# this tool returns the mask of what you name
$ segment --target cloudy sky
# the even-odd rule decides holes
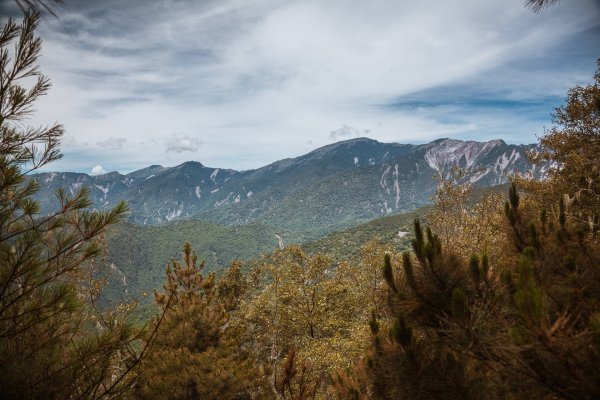
[[[50,169],[90,172],[116,171],[127,172],[153,164],[172,166],[191,159],[213,167],[251,169],[283,158],[297,156],[322,145],[363,135],[383,142],[422,143],[441,137],[481,140],[501,138],[510,143],[531,143],[550,125],[552,108],[560,105],[569,87],[590,82],[600,53],[600,0],[565,0],[537,15],[524,7],[520,0],[131,0],[68,0],[57,11],[59,18],[45,17],[38,31],[44,41],[40,68],[54,82],[50,93],[38,104],[34,124],[58,121],[66,126],[62,160],[52,164]],[[0,13],[15,13],[13,1],[1,0]]]

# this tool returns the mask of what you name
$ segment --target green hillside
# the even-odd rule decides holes
[[[274,250],[278,244],[276,233],[272,228],[258,224],[251,224],[234,227],[225,227],[212,223],[200,221],[184,221],[158,226],[142,226],[126,223],[121,224],[108,234],[108,252],[107,261],[111,266],[110,283],[105,292],[105,300],[119,300],[133,298],[143,300],[143,292],[151,293],[153,288],[159,288],[163,283],[166,264],[172,258],[179,259],[184,241],[189,241],[197,252],[198,258],[206,261],[206,271],[213,271],[222,269],[235,259],[250,259]]]
[[[303,249],[309,253],[327,253],[335,259],[351,259],[358,256],[361,248],[365,243],[374,238],[378,238],[385,243],[391,243],[398,249],[403,249],[408,246],[412,237],[412,226],[415,218],[423,219],[429,207],[424,207],[411,212],[379,218],[352,228],[333,233],[319,240],[308,242],[303,245]]]
[[[379,238],[382,242],[392,244],[399,250],[406,248],[412,237],[412,225],[415,218],[424,219],[429,207],[423,207],[410,212],[392,215],[357,224],[362,219],[357,217],[353,225],[351,221],[338,221],[339,226],[352,226],[313,240],[303,242],[303,238],[310,237],[315,234],[310,225],[311,217],[296,207],[296,211],[307,223],[297,228],[297,233],[284,232],[265,224],[252,223],[236,226],[225,226],[209,222],[193,220],[174,222],[166,224],[143,226],[127,223],[120,224],[108,234],[108,253],[107,260],[112,269],[109,278],[110,283],[105,292],[105,300],[139,299],[146,304],[150,298],[142,296],[163,284],[165,267],[170,258],[179,258],[183,243],[188,240],[196,251],[199,259],[205,260],[207,271],[218,271],[227,267],[233,259],[246,260],[255,259],[266,253],[270,253],[279,246],[279,239],[284,245],[301,244],[307,253],[325,253],[337,260],[355,258],[364,244],[374,238]],[[478,188],[473,191],[472,201],[476,201],[488,192],[506,193],[506,184],[489,188]],[[307,231],[305,236],[298,234],[303,228]],[[292,224],[291,215],[287,215],[288,224]],[[332,209],[331,220],[336,217]],[[293,206],[285,209],[291,212]]]
[[[108,252],[107,261],[112,270],[109,276],[109,283],[104,294],[104,302],[120,301],[127,299],[138,299],[143,304],[149,303],[153,288],[158,288],[163,284],[165,267],[170,258],[179,258],[182,246],[185,241],[190,241],[200,260],[205,260],[207,271],[218,271],[227,267],[233,259],[252,260],[263,254],[272,252],[279,244],[276,230],[265,225],[255,224],[227,227],[204,221],[185,221],[157,226],[142,226],[126,223],[121,224],[108,234]],[[380,218],[345,230],[333,233],[318,240],[305,243],[302,247],[309,253],[327,253],[335,259],[351,258],[357,255],[362,245],[372,238],[377,237],[388,243],[392,243],[401,248],[406,246],[411,235],[399,237],[399,231],[410,233],[412,222],[416,216],[421,217],[426,211],[426,207],[413,212]],[[287,244],[291,244],[284,235],[283,240]]]
[[[326,253],[337,259],[352,259],[358,255],[362,246],[371,239],[378,238],[384,243],[391,243],[399,250],[405,248],[409,245],[413,230],[413,223],[416,217],[425,222],[425,217],[431,206],[425,206],[412,211],[379,218],[328,235],[320,239],[306,242],[302,247],[309,253]],[[490,193],[504,195],[508,192],[509,184],[503,184],[485,188],[474,188],[470,198],[470,202],[477,202]]]

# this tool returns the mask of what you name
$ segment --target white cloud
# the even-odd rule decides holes
[[[191,137],[187,135],[181,135],[174,132],[166,143],[165,151],[168,152],[182,153],[183,152],[196,152],[200,147],[203,143],[203,141],[197,138]]]
[[[339,128],[330,132],[329,137],[332,140],[341,140],[353,138],[357,138],[363,136],[367,136],[371,131],[370,129],[366,129],[360,130],[350,126],[344,124]]]
[[[478,0],[455,0],[451,2],[424,1],[252,0],[190,1],[173,2],[67,2],[61,10],[61,18],[44,20],[42,69],[54,82],[49,94],[37,106],[39,124],[59,120],[76,140],[69,143],[70,150],[95,151],[93,158],[110,168],[138,168],[152,164],[170,165],[188,160],[192,151],[208,165],[246,169],[301,153],[355,133],[331,129],[344,121],[347,127],[373,127],[368,136],[383,141],[422,142],[442,136],[466,136],[483,139],[507,135],[522,141],[535,141],[534,134],[543,132],[541,124],[524,116],[477,114],[468,109],[432,108],[420,111],[382,107],[401,97],[423,91],[457,85],[481,88],[489,95],[523,100],[564,93],[565,89],[592,77],[598,47],[587,51],[580,38],[600,21],[597,1],[562,2],[538,15],[524,8],[521,0]],[[592,60],[588,64],[565,66],[560,58],[553,68],[546,58],[560,56],[560,48],[576,49]],[[138,146],[126,146],[114,136],[114,132],[127,132],[127,143],[145,143]],[[68,170],[72,158],[66,157],[56,165]],[[202,140],[190,132],[202,132]],[[88,146],[84,143],[97,143],[101,148]]]
[[[89,175],[94,176],[106,174],[107,172],[101,165],[97,165],[93,167],[89,173]]]

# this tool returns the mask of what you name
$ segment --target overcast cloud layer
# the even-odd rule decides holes
[[[255,168],[281,158],[297,156],[322,145],[363,135],[385,142],[423,143],[440,137],[482,140],[500,138],[512,143],[533,143],[551,123],[550,112],[561,103],[568,87],[590,82],[600,53],[600,2],[596,0],[565,0],[537,15],[523,7],[522,0],[393,0],[345,1],[339,0],[91,1],[69,1],[58,10],[59,19],[45,18],[39,31],[44,41],[41,68],[54,82],[50,94],[39,102],[35,123],[62,122],[67,131],[63,146],[64,159],[51,165],[50,169],[95,172],[118,170],[124,173],[153,164],[174,165],[192,159],[210,166],[243,169]],[[3,13],[9,13],[12,5],[4,5]]]

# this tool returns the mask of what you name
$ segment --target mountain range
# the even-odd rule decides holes
[[[469,171],[465,179],[478,186],[486,187],[504,183],[515,173],[525,173],[543,179],[550,165],[533,165],[526,155],[539,150],[537,145],[512,145],[500,140],[482,142],[441,139],[423,145],[383,143],[367,138],[357,138],[328,145],[296,158],[284,159],[254,170],[240,171],[205,166],[199,162],[191,161],[172,167],[154,165],[125,175],[115,172],[94,176],[83,173],[55,172],[31,175],[40,182],[40,189],[36,196],[44,212],[51,212],[59,205],[52,192],[61,187],[73,194],[83,186],[88,186],[95,209],[107,209],[124,199],[130,206],[130,222],[140,225],[154,225],[190,219],[207,221],[226,226],[260,223],[272,228],[288,241],[300,242],[317,239],[328,233],[350,227],[382,216],[410,211],[429,203],[436,186],[435,176],[448,173],[454,165]]]
[[[162,285],[167,260],[180,257],[182,243],[189,240],[210,271],[223,269],[234,259],[254,259],[286,244],[299,243],[309,252],[325,252],[335,257],[356,255],[363,243],[376,236],[395,246],[403,246],[410,238],[410,221],[417,216],[421,216],[435,191],[436,177],[447,176],[455,166],[467,171],[463,179],[481,188],[494,187],[507,182],[512,174],[520,173],[543,179],[552,165],[532,165],[527,154],[541,150],[537,145],[510,145],[501,140],[482,142],[441,139],[422,145],[383,143],[365,138],[357,138],[328,145],[296,158],[284,159],[254,170],[242,171],[208,167],[194,160],[170,168],[154,165],[125,175],[115,172],[94,176],[82,173],[55,172],[32,175],[41,185],[36,196],[45,214],[54,211],[59,206],[53,194],[60,187],[73,194],[86,185],[95,209],[107,209],[124,199],[130,206],[129,221],[112,228],[107,236],[107,264],[112,270],[105,293],[108,302],[134,298],[149,306],[151,299],[140,295]]]

